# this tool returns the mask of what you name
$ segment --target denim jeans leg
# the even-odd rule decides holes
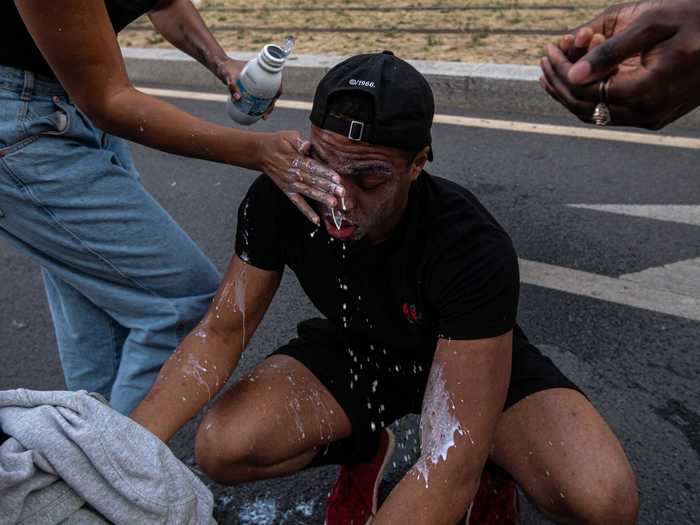
[[[215,268],[197,246],[143,187],[124,143],[94,127],[87,117],[64,98],[59,101],[50,97],[35,96],[28,102],[0,89],[0,207],[6,214],[0,221],[0,234],[33,258],[48,271],[54,286],[48,288],[52,312],[58,312],[56,330],[68,377],[86,376],[83,370],[94,365],[80,362],[80,358],[89,361],[96,350],[110,347],[103,342],[124,339],[111,393],[112,406],[128,414],[148,392],[160,368],[184,335],[204,314],[221,278]],[[89,303],[103,313],[102,322],[75,322],[81,318],[90,319]],[[92,388],[93,381],[71,381],[73,388]],[[113,320],[122,330],[116,338],[107,319]],[[47,128],[61,124],[60,134]],[[100,388],[106,388],[106,379],[100,379]],[[24,132],[15,141],[16,129]],[[35,135],[25,137],[28,130]]]
[[[91,392],[98,392],[106,398],[110,399],[123,347],[128,331],[74,288],[45,268],[41,269],[59,350],[59,354],[67,388],[71,390],[85,389]]]

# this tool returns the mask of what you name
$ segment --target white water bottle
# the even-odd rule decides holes
[[[242,98],[235,102],[230,96],[226,104],[227,112],[230,118],[240,124],[249,125],[257,121],[268,109],[280,89],[282,81],[282,70],[286,61],[294,46],[294,39],[290,35],[282,47],[272,44],[265,45],[257,57],[249,61],[244,67],[235,83]]]

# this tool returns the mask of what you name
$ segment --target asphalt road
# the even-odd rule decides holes
[[[572,207],[568,204],[609,204],[700,205],[700,150],[490,130],[437,124],[434,130],[436,159],[428,171],[458,181],[472,190],[511,234],[521,258],[611,278],[700,258],[700,225]],[[519,321],[532,340],[584,389],[622,441],[638,477],[642,503],[640,524],[699,524],[700,520],[700,320],[657,312],[652,299],[647,310],[598,299],[592,293],[567,293],[544,286],[523,285]],[[187,160],[135,146],[133,150],[145,184],[222,270],[232,253],[237,207],[255,173],[200,161]],[[30,260],[0,241],[0,388],[60,389],[64,387],[39,270]],[[322,523],[325,498],[335,475],[335,468],[324,468],[277,481],[255,483],[231,489],[211,484],[217,503],[216,519],[225,524]],[[276,299],[243,358],[236,377],[294,335],[295,322],[314,315],[314,309],[302,293],[292,273],[288,272]],[[416,456],[415,434],[405,432],[415,426],[415,418],[398,423],[400,445],[383,489],[384,495]],[[261,130],[309,127],[305,111],[278,109],[270,121],[256,126]],[[226,122],[221,103],[180,100],[174,103],[196,114],[215,121]],[[672,265],[662,277],[696,300],[700,298],[700,278],[690,270],[679,280]],[[193,421],[170,444],[181,458],[192,465]],[[548,523],[525,503],[523,524]],[[575,125],[568,120],[557,124]]]

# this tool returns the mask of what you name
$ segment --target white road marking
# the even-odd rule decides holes
[[[700,258],[695,258],[650,268],[641,271],[620,276],[622,280],[634,282],[652,289],[665,291],[700,298]],[[568,206],[650,219],[677,223],[695,226],[700,226],[700,205],[593,205],[576,204]],[[700,251],[700,238],[696,241],[698,250]]]
[[[520,259],[521,282],[528,284],[642,309],[680,317],[700,322],[700,293],[687,294],[679,293],[677,287],[659,289],[655,281],[649,287],[642,278],[638,279],[632,274],[619,279],[548,264]],[[696,149],[700,149],[700,140],[681,137],[661,136],[592,129],[473,118],[448,115],[435,115],[435,122],[456,125],[512,131],[629,142]],[[228,96],[219,94],[148,88],[138,88],[143,92],[155,96],[205,101],[224,102]],[[279,100],[276,107],[300,110],[311,110],[311,103],[299,101]],[[686,217],[676,209],[675,215],[669,211],[665,216]],[[572,205],[578,207],[600,209],[597,205]],[[688,213],[689,217],[694,218],[697,211]]]
[[[700,258],[696,258],[677,262],[662,266],[650,268],[639,272],[631,273],[620,276],[620,279],[631,281],[656,289],[663,290],[683,295],[688,295],[693,297],[700,298]]]
[[[518,132],[560,136],[571,138],[578,138],[613,141],[631,143],[691,149],[700,149],[700,139],[687,137],[640,133],[583,127],[564,126],[492,119],[487,119],[441,114],[435,114],[434,123]],[[224,102],[228,95],[210,93],[140,87],[142,92],[158,97]],[[308,102],[289,100],[279,100],[275,106],[280,108],[311,111],[312,104]]]
[[[569,207],[594,210],[610,213],[621,214],[638,217],[679,223],[700,226],[700,205],[624,205],[616,204],[608,205],[586,204],[570,204]]]
[[[487,119],[437,114],[433,120],[437,123],[457,125],[463,126],[547,135],[562,136],[569,138],[577,138],[603,140],[650,145],[692,149],[700,149],[700,139],[678,136],[665,136],[649,134],[597,129],[593,128],[564,126],[513,121]]]
[[[149,95],[168,98],[187,99],[205,101],[210,101],[225,102],[227,99],[227,95],[223,94],[177,90],[153,88],[141,87],[136,86],[138,90]]]
[[[580,271],[548,264],[520,259],[521,282],[582,296],[675,316],[700,322],[700,298],[690,296],[650,287],[638,282]]]
[[[229,96],[223,94],[166,89],[141,87],[136,87],[142,92],[154,96],[167,98],[184,99],[214,102],[225,102]],[[302,110],[306,110],[310,111],[312,107],[311,103],[302,101],[286,100],[277,100],[276,107],[288,109]]]

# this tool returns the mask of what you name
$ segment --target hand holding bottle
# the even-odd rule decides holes
[[[227,100],[227,112],[231,119],[241,124],[246,125],[252,124],[261,118],[266,118],[272,110],[275,102],[281,94],[282,76],[282,70],[288,57],[293,52],[294,38],[289,35],[282,46],[271,44],[264,46],[258,56],[245,64],[232,87],[232,97]]]

